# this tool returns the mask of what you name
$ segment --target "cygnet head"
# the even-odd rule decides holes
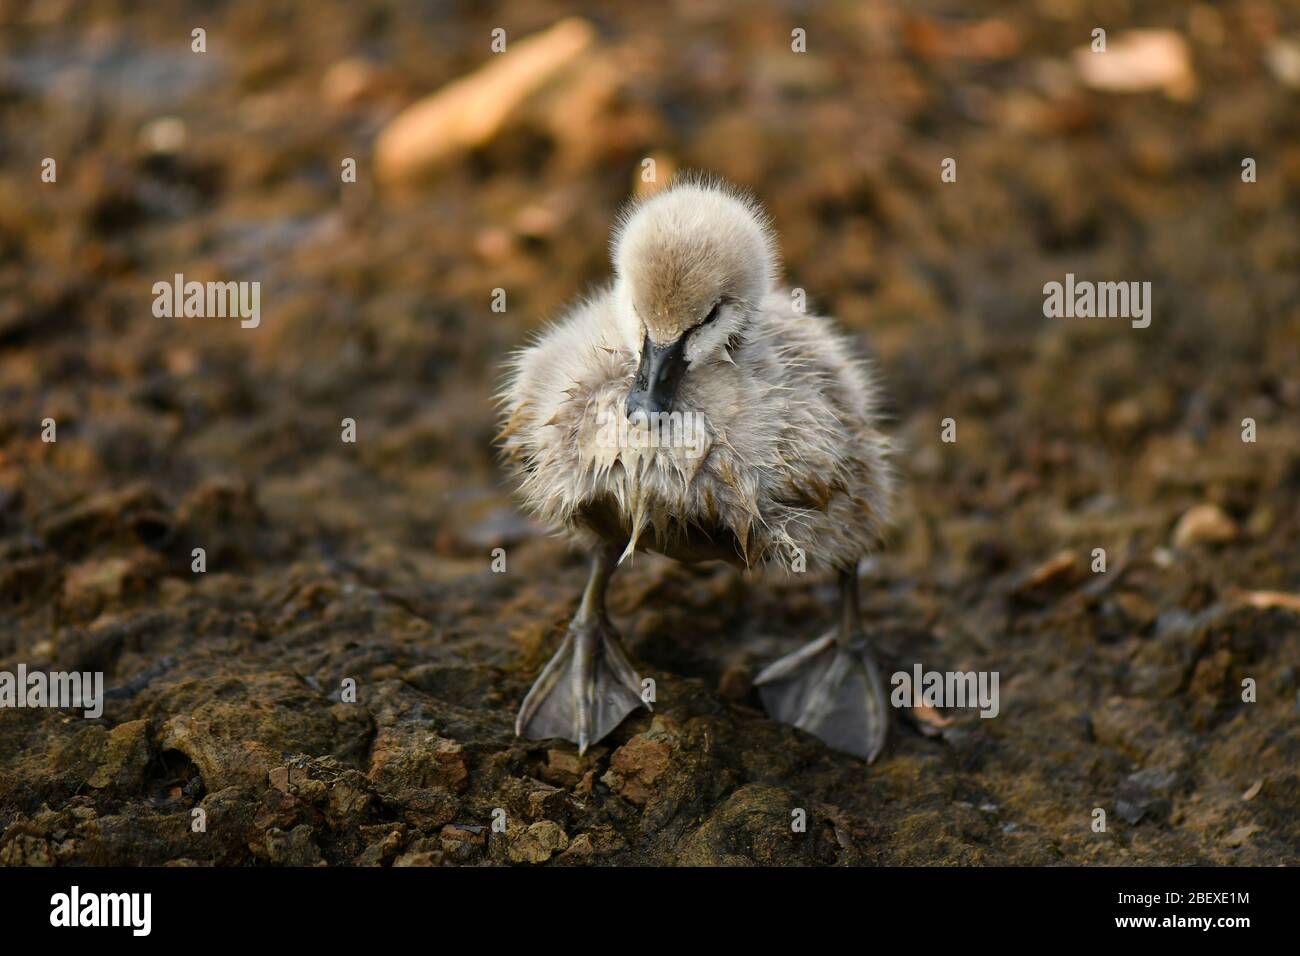
[[[680,382],[693,371],[717,362],[730,361],[729,345],[733,350],[743,337],[752,316],[777,279],[777,259],[768,218],[757,202],[716,181],[682,180],[629,210],[616,228],[612,242],[612,260],[616,275],[615,302],[627,346],[640,354],[640,367],[627,401],[627,415],[671,412]]]

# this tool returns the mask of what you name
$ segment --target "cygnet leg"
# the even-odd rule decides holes
[[[605,594],[622,549],[615,546],[602,547],[593,560],[591,573],[578,610],[560,646],[527,695],[516,718],[515,733],[530,739],[563,738],[578,744],[580,754],[607,735],[632,711],[648,702],[642,701],[640,679],[629,661],[606,611]]]
[[[837,626],[825,635],[766,667],[755,680],[766,710],[773,719],[799,727],[820,738],[831,747],[873,761],[884,747],[888,728],[887,701],[876,660],[860,623],[856,569],[842,571],[839,578],[841,613]]]

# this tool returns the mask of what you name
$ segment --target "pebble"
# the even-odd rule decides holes
[[[1172,538],[1173,546],[1184,549],[1201,544],[1224,544],[1235,540],[1238,535],[1238,526],[1221,508],[1213,504],[1202,504],[1193,507],[1183,514],[1175,527]]]
[[[1094,52],[1089,45],[1076,49],[1073,54],[1073,61],[1083,83],[1090,88],[1108,93],[1127,93],[1162,91],[1174,98],[1189,98],[1195,91],[1196,85],[1187,44],[1180,34],[1171,30],[1132,30],[1110,36],[1105,52]]]
[[[568,837],[556,822],[548,820],[541,820],[532,824],[518,836],[511,839],[507,851],[510,862],[535,864],[545,862],[555,853],[566,849],[570,843]]]

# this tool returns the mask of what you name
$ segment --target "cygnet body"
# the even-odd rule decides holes
[[[857,601],[857,563],[878,545],[889,520],[893,482],[888,439],[878,428],[871,371],[827,319],[803,313],[799,299],[780,287],[774,237],[766,215],[753,199],[716,180],[691,177],[627,209],[616,226],[611,244],[613,283],[580,303],[511,359],[503,392],[502,449],[528,510],[593,554],[591,577],[564,641],[523,702],[515,731],[531,738],[565,737],[586,750],[644,702],[640,682],[606,613],[604,595],[618,562],[643,549],[683,561],[722,560],[744,567],[767,565],[838,573],[841,609],[833,631],[768,667],[755,679],[770,715],[816,734],[835,748],[874,760],[886,740],[887,711],[878,669],[860,624]]]

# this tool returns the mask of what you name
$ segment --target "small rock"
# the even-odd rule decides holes
[[[174,116],[158,117],[145,124],[140,133],[140,144],[147,152],[158,155],[171,155],[179,153],[183,150],[187,139],[187,126],[183,119]]]
[[[51,852],[49,841],[40,836],[27,833],[18,833],[0,846],[0,865],[19,867],[48,867],[54,865],[54,858]]]
[[[595,849],[590,833],[581,833],[572,840],[568,848],[565,852],[565,856],[576,857],[582,857],[593,856],[595,853]]]
[[[469,780],[462,745],[422,729],[397,726],[382,728],[377,734],[372,751],[368,777],[381,790],[396,790],[412,787],[419,788],[437,786],[455,792],[462,791]]]
[[[581,780],[584,770],[584,759],[572,750],[551,749],[547,751],[547,762],[541,771],[542,778],[550,783],[560,786],[574,786]]]
[[[1141,642],[1131,660],[1128,671],[1124,678],[1124,687],[1137,696],[1171,698],[1180,694],[1185,686],[1188,674],[1195,665],[1200,641],[1199,632],[1194,624],[1184,627],[1173,626],[1161,627],[1161,623],[1169,619],[1171,615],[1164,615],[1157,624],[1157,633],[1154,639]]]
[[[744,700],[752,690],[752,676],[749,668],[738,664],[727,667],[723,672],[719,680],[719,695],[728,702],[736,703]]]
[[[1063,590],[1081,578],[1081,570],[1077,555],[1074,551],[1067,549],[1060,552],[1023,575],[1013,588],[1013,593],[1020,597],[1043,596]]]
[[[529,820],[538,820],[555,813],[564,802],[564,792],[557,788],[548,786],[539,786],[528,794],[526,815]]]
[[[511,838],[507,852],[508,858],[514,863],[542,863],[549,859],[552,854],[566,849],[569,844],[568,837],[557,823],[549,820],[542,820],[532,824],[518,836]]]
[[[426,832],[440,828],[453,819],[459,810],[459,803],[448,791],[438,788],[424,788],[400,791],[395,801],[402,807],[403,819],[417,829]]]
[[[486,828],[478,825],[448,824],[442,828],[441,839],[459,843],[469,843],[481,847],[485,842],[485,836]]]
[[[329,798],[327,808],[327,816],[332,826],[338,829],[345,829],[366,817],[375,802],[374,794],[368,789],[368,782],[358,771],[350,771],[329,787]]]
[[[101,560],[90,561],[76,565],[69,569],[64,581],[62,600],[63,607],[73,617],[82,619],[94,617],[102,608],[120,599],[125,591],[128,579],[132,575],[134,562],[127,557],[114,557]]]
[[[292,866],[314,866],[324,864],[319,848],[314,841],[314,830],[310,825],[300,824],[287,832],[278,828],[272,828],[265,835],[263,847],[266,859],[273,864]]]
[[[1124,436],[1133,436],[1140,431],[1144,422],[1145,409],[1140,401],[1134,398],[1126,398],[1111,404],[1105,411],[1105,422],[1108,429]]]
[[[108,734],[105,752],[105,760],[88,780],[89,785],[96,788],[115,787],[124,792],[129,792],[142,786],[145,770],[151,756],[149,744],[147,720],[137,720],[118,725]]]
[[[322,78],[321,93],[326,102],[335,107],[349,107],[372,97],[383,88],[383,76],[376,66],[361,58],[349,57],[332,64]]]
[[[1280,83],[1292,89],[1300,89],[1300,41],[1284,39],[1276,39],[1267,49],[1265,59],[1271,73]]]
[[[512,817],[518,817],[530,822],[545,819],[564,821],[568,812],[566,791],[555,786],[530,777],[509,777],[500,785],[498,798],[501,806],[506,807]]]
[[[470,863],[480,857],[487,844],[486,827],[460,824],[449,824],[442,828],[439,839],[442,852],[448,861],[460,864]]]
[[[1195,94],[1196,82],[1186,41],[1175,30],[1128,30],[1110,38],[1105,52],[1093,52],[1090,46],[1078,48],[1071,55],[1082,82],[1093,89],[1109,93],[1129,93],[1161,90],[1173,98],[1186,99]]]
[[[405,838],[402,830],[389,825],[360,828],[363,838],[368,840],[366,848],[353,860],[356,866],[380,866],[395,857],[401,848]],[[374,834],[377,838],[369,841],[369,834]]]
[[[1259,832],[1262,828],[1254,824],[1245,824],[1236,828],[1225,837],[1225,844],[1230,847],[1239,847],[1245,844],[1255,832]]]
[[[286,767],[278,767],[271,770],[268,775],[268,781],[272,787],[287,795],[290,791],[290,781],[291,775],[290,768]]]
[[[1202,504],[1193,507],[1183,514],[1175,527],[1172,538],[1173,543],[1176,547],[1185,549],[1198,544],[1223,544],[1233,541],[1239,532],[1236,523],[1215,504]]]
[[[645,805],[653,794],[655,783],[669,766],[671,747],[662,733],[657,733],[653,722],[651,730],[633,737],[626,744],[615,751],[611,758],[611,768],[602,779],[610,788],[634,804]],[[662,718],[655,717],[656,724]]]
[[[1124,819],[1133,825],[1148,817],[1158,820],[1167,819],[1172,808],[1172,796],[1180,779],[1176,772],[1159,768],[1148,768],[1129,775],[1116,797],[1116,811]]]
[[[1114,601],[1125,618],[1140,630],[1145,630],[1155,621],[1158,611],[1155,605],[1142,594],[1136,591],[1126,590],[1120,592],[1115,596]]]
[[[568,849],[557,857],[557,861],[581,863],[591,862],[593,858],[606,857],[627,848],[627,842],[616,833],[612,826],[596,826],[589,831],[581,833],[571,840]]]
[[[419,851],[404,854],[398,857],[393,863],[393,867],[432,867],[442,865],[442,860],[439,854],[429,851]]]

